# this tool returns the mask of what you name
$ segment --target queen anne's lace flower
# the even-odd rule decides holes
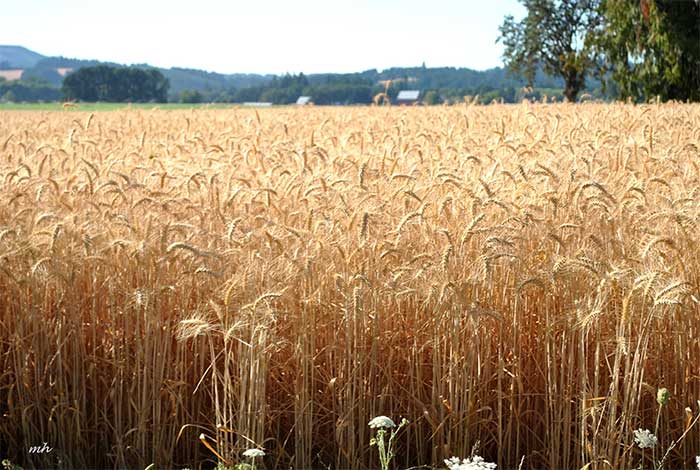
[[[249,458],[265,457],[265,452],[259,449],[254,448],[250,448],[243,452],[243,456]]]
[[[395,428],[396,426],[392,419],[386,416],[378,416],[369,421],[368,426],[373,429],[376,428]]]
[[[696,456],[696,463],[698,470],[700,470],[700,456]]]
[[[653,448],[658,444],[658,440],[656,436],[647,429],[638,429],[634,431],[634,440],[640,449]]]
[[[449,470],[495,470],[498,464],[487,462],[481,457],[477,455],[471,458],[466,458],[461,460],[457,457],[453,457],[444,460]]]

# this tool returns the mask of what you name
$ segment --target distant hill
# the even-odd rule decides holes
[[[294,102],[300,94],[314,94],[314,102],[321,103],[362,103],[370,100],[375,94],[386,90],[392,99],[401,89],[431,90],[446,100],[459,101],[466,95],[480,95],[485,102],[495,99],[505,98],[507,102],[517,101],[521,95],[519,91],[528,83],[523,77],[512,75],[506,68],[498,67],[482,71],[465,68],[447,67],[429,68],[423,67],[392,67],[380,71],[376,69],[353,73],[339,74],[334,73],[301,75],[295,80],[290,77],[256,74],[223,74],[188,68],[157,68],[170,82],[169,99],[175,101],[181,99],[183,91],[189,94],[196,92],[203,101],[234,102],[253,101]],[[49,86],[58,92],[65,75],[83,67],[99,65],[124,66],[113,62],[67,58],[62,56],[47,57],[20,46],[0,46],[0,69],[16,69],[5,74],[7,81],[5,87],[21,76],[21,80]],[[561,78],[546,75],[539,70],[535,78],[534,87],[551,96],[560,94],[564,85]],[[589,78],[585,91],[600,95],[600,81]],[[128,67],[156,68],[148,64],[133,64]],[[294,85],[290,88],[284,84],[288,82]]]
[[[272,75],[246,74],[222,74],[193,69],[173,67],[175,68],[157,68],[170,82],[170,95],[178,95],[184,90],[213,91],[224,91],[263,85],[272,80]],[[25,70],[25,76],[31,76],[42,77],[54,86],[61,87],[62,77],[57,74],[52,75],[46,70],[67,69],[77,70],[82,67],[101,65],[121,66],[122,64],[92,60],[75,59],[59,56],[57,57],[44,57],[30,69]],[[155,68],[148,64],[135,64],[131,67],[146,68]]]
[[[20,69],[29,68],[35,66],[44,56],[21,46],[9,45],[0,45],[0,69]]]
[[[476,70],[467,68],[447,67],[428,68],[424,67],[393,67],[380,71],[370,70],[359,73],[358,75],[375,83],[385,83],[388,79],[400,85],[400,88],[406,89],[413,88],[418,90],[435,89],[463,89],[466,94],[500,88],[520,88],[526,85],[527,81],[523,77],[515,76],[506,69],[499,67],[483,70]],[[535,86],[539,88],[563,88],[564,84],[562,78],[549,76],[538,70],[535,79]],[[311,76],[309,80],[313,83],[321,76]],[[594,83],[589,80],[589,86]]]

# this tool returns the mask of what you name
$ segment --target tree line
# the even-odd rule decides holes
[[[507,77],[505,71],[498,69],[483,72],[469,71],[480,77],[481,73],[491,80],[481,78],[471,85],[465,85],[469,80],[459,80],[453,77],[464,74],[466,69],[458,70],[402,68],[381,72],[371,71],[354,74],[325,74],[321,76],[289,75],[274,78],[266,84],[249,87],[220,90],[184,90],[175,96],[176,100],[185,103],[220,102],[234,103],[257,102],[269,102],[276,105],[294,104],[299,96],[310,96],[315,105],[371,104],[378,93],[385,93],[393,103],[401,90],[420,90],[422,103],[433,104],[464,102],[465,96],[470,96],[484,104],[499,101],[514,103],[526,98],[539,100],[546,96],[562,99],[562,83],[539,73],[534,88],[525,90],[527,83],[524,79]],[[593,97],[604,99],[613,97],[603,95],[598,82],[592,82],[589,91]],[[392,81],[381,77],[391,77],[393,72],[395,77]],[[445,77],[454,83],[446,82]]]
[[[64,99],[92,102],[167,102],[169,83],[160,71],[153,69],[145,69],[126,67],[113,67],[104,65],[89,67],[84,67],[75,72],[70,74],[63,80],[62,91]]]
[[[367,104],[371,103],[377,88],[370,80],[354,76],[344,76],[340,75],[327,78],[320,82],[301,73],[297,75],[274,76],[271,80],[264,84],[236,89],[232,87],[224,91],[208,91],[186,90],[180,93],[179,101],[192,103],[213,101],[234,103],[257,102],[268,102],[278,105],[295,103],[300,96],[310,96],[315,104],[323,105],[344,104]]]
[[[47,84],[40,80],[34,79],[30,79],[18,81],[9,81],[0,76],[0,102],[26,102],[49,101],[57,101],[61,99],[61,94],[60,90]]]

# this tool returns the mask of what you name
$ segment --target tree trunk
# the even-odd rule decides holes
[[[568,102],[575,103],[578,94],[582,87],[584,82],[583,77],[576,73],[564,76],[565,82],[565,88],[563,94]]]

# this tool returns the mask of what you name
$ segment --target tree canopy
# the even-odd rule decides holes
[[[504,63],[511,71],[523,75],[532,83],[537,67],[542,66],[547,73],[560,75],[565,83],[564,95],[572,102],[585,84],[586,78],[593,76],[602,79],[603,92],[606,84],[612,82],[614,94],[620,98],[631,98],[637,101],[648,100],[658,97],[663,100],[700,101],[700,0],[521,0],[527,11],[525,18],[517,22],[510,16],[505,16],[499,39],[504,45]]]
[[[585,86],[586,75],[596,70],[597,55],[596,42],[601,27],[600,0],[521,0],[527,11],[525,18],[517,23],[511,15],[506,16],[500,29],[501,35],[499,39],[504,45],[504,63],[511,71],[523,74],[532,86],[537,68],[542,66],[548,74],[561,76],[564,81],[564,95],[570,101],[575,101],[578,94]]]
[[[63,82],[62,91],[65,99],[92,102],[100,101],[107,102],[166,102],[169,85],[167,80],[162,73],[154,69],[143,69],[127,67],[115,67],[103,65],[84,67],[66,77]]]
[[[619,86],[622,99],[630,97],[636,100],[653,98],[700,101],[700,1],[659,0],[604,0],[602,5],[606,23],[604,31],[600,39],[600,46],[607,59],[606,63],[611,69],[613,78]]]

